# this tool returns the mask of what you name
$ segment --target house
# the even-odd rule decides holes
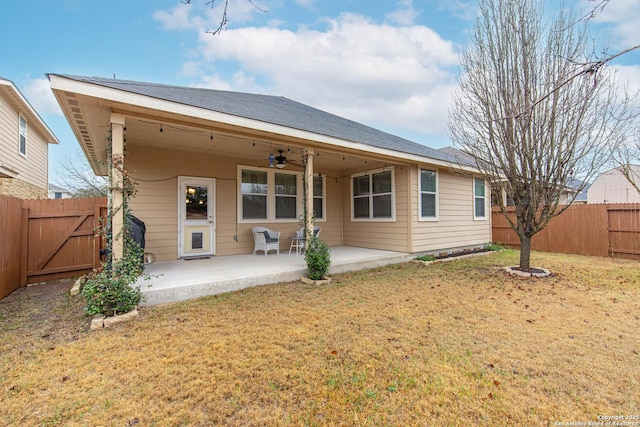
[[[53,199],[61,199],[72,198],[73,196],[70,191],[67,190],[54,184],[49,184],[48,187],[48,198]]]
[[[614,168],[598,175],[587,191],[587,203],[591,204],[600,203],[640,203],[640,194],[636,188],[631,184],[618,168]],[[630,175],[635,178],[636,185],[640,186],[640,165],[630,165]]]
[[[413,253],[432,253],[478,247],[491,240],[490,188],[473,166],[460,164],[448,154],[282,97],[91,77],[49,74],[51,87],[85,154],[96,174],[107,175],[107,140],[111,134],[114,156],[124,155],[126,170],[138,182],[137,192],[130,205],[134,214],[146,225],[146,251],[153,253],[158,261],[214,255],[252,254],[254,245],[252,226],[265,226],[291,237],[299,229],[305,200],[325,241],[331,246],[348,246]],[[280,240],[280,251],[288,250],[290,241]]]
[[[0,194],[8,195],[25,199],[47,198],[48,188],[48,144],[56,144],[60,142],[11,80],[0,77]]]

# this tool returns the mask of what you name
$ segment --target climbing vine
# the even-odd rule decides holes
[[[109,197],[108,206],[108,218],[102,223],[99,231],[104,237],[106,241],[105,259],[99,269],[95,271],[86,278],[82,293],[86,301],[85,312],[90,315],[101,314],[108,316],[116,315],[130,311],[138,305],[142,299],[140,287],[134,285],[138,278],[143,275],[143,250],[130,233],[131,216],[129,201],[137,192],[136,183],[124,166],[124,155],[112,155],[112,136],[110,132],[107,138],[107,149],[108,185],[111,195],[115,190],[122,193],[122,204],[114,205],[113,197]],[[121,211],[123,214],[124,220],[122,229],[114,236],[112,218]],[[113,243],[120,238],[123,242],[123,253],[121,258],[114,259]]]

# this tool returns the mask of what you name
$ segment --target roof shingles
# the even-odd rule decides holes
[[[61,75],[66,78],[163,100],[245,118],[336,138],[348,141],[449,162],[456,162],[447,152],[440,151],[326,112],[284,97],[178,86],[114,79],[68,75]]]

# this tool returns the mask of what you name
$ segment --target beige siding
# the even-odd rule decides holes
[[[154,253],[158,261],[178,259],[178,176],[190,176],[216,179],[215,216],[215,255],[228,255],[252,253],[254,244],[251,228],[257,225],[265,226],[281,232],[280,250],[289,252],[290,238],[300,227],[297,220],[285,222],[271,222],[263,221],[250,223],[238,222],[237,207],[237,165],[252,166],[261,166],[239,158],[220,157],[210,153],[191,153],[169,150],[159,150],[130,144],[127,148],[126,167],[138,182],[136,198],[131,202],[132,213],[146,223],[146,251]],[[315,224],[322,228],[321,237],[331,246],[341,244],[341,208],[340,193],[339,172],[316,171],[327,174],[326,185],[327,220],[320,220]]]
[[[359,220],[352,220],[351,182],[349,176],[345,177],[343,187],[343,197],[344,245],[350,246],[406,252],[410,251],[409,226],[408,181],[406,174],[410,170],[406,167],[396,167],[394,174],[395,189],[394,193],[395,201],[395,221]]]
[[[413,200],[413,219],[414,252],[425,252],[460,248],[470,246],[479,246],[491,240],[491,216],[489,187],[486,186],[485,208],[486,220],[474,220],[473,201],[473,178],[465,175],[454,175],[443,169],[438,170],[438,185],[437,200],[439,211],[438,219],[434,221],[425,221],[419,220],[419,167],[411,168],[412,182],[411,196]],[[424,167],[433,171],[433,167]]]
[[[16,178],[46,191],[48,184],[48,144],[33,122],[29,118],[26,112],[22,112],[11,102],[0,95],[0,165],[19,172]],[[26,156],[19,153],[19,117],[21,113],[27,122],[27,151]]]

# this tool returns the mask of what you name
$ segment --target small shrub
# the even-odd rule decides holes
[[[490,242],[491,243],[486,243],[484,246],[484,250],[494,251],[498,251],[503,250],[506,248],[504,246],[498,243],[494,243]]]
[[[305,253],[305,260],[307,267],[307,277],[312,280],[322,280],[328,273],[330,265],[330,253],[328,245],[316,236],[314,236],[309,239],[309,243]]]
[[[424,261],[435,261],[436,259],[436,257],[432,255],[423,255],[415,258],[417,259],[415,260]]]
[[[134,242],[127,241],[123,258],[103,267],[103,269],[88,276],[81,292],[86,301],[85,312],[89,315],[102,314],[106,316],[113,316],[131,311],[140,303],[142,296],[140,287],[134,286],[135,281],[142,275],[142,266],[139,261],[142,248]]]

